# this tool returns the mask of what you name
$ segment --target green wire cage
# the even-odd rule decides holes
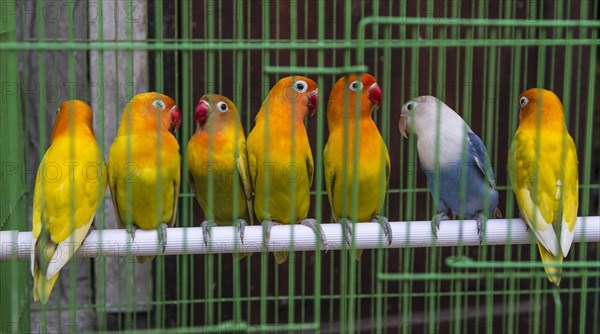
[[[182,127],[176,134],[182,153],[181,187],[176,227],[197,227],[204,217],[188,185],[186,148],[194,129],[193,110],[204,93],[218,93],[229,97],[238,107],[246,136],[254,126],[254,119],[271,87],[282,77],[299,74],[316,80],[321,94],[316,114],[305,121],[315,165],[309,216],[326,225],[334,221],[324,184],[323,151],[327,137],[327,97],[336,80],[346,73],[367,72],[376,77],[383,94],[381,108],[372,115],[390,152],[391,172],[383,214],[392,222],[428,221],[436,212],[424,175],[419,168],[415,138],[403,139],[397,129],[403,103],[419,95],[434,95],[458,112],[485,143],[496,175],[500,209],[512,226],[521,226],[519,212],[507,174],[507,154],[518,123],[518,95],[532,86],[553,90],[563,101],[567,126],[576,144],[579,163],[579,224],[600,224],[600,102],[598,98],[600,9],[598,1],[360,0],[180,0],[170,1],[112,0],[50,1],[0,0],[0,87],[3,110],[0,114],[0,230],[4,233],[0,266],[0,324],[2,332],[114,332],[165,333],[235,332],[390,332],[493,333],[600,332],[600,236],[583,237],[573,245],[566,261],[560,289],[548,282],[534,241],[476,245],[459,241],[451,246],[378,247],[364,251],[361,261],[354,261],[344,250],[294,250],[286,264],[277,265],[266,250],[239,261],[218,251],[199,254],[158,255],[154,261],[139,266],[132,256],[91,256],[72,259],[63,271],[47,304],[34,303],[27,245],[18,245],[16,235],[31,230],[31,216],[36,170],[48,146],[57,107],[65,100],[81,99],[93,108],[96,139],[107,157],[127,101],[139,92],[156,91],[173,97],[183,114]],[[116,227],[109,191],[96,213],[94,233]],[[403,231],[394,229],[394,238],[410,243]],[[209,193],[219,191],[209,182]]]

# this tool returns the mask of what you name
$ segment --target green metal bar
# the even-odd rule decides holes
[[[309,74],[313,73],[326,75],[327,74],[339,74],[354,73],[367,72],[369,67],[362,65],[356,65],[356,66],[328,67],[318,67],[286,66],[265,66],[263,70],[265,73],[274,74],[306,73]]]
[[[384,48],[388,47],[401,48],[427,48],[439,46],[440,40],[409,40],[373,41],[369,40],[362,42],[355,40],[340,42],[333,41],[321,42],[312,42],[298,41],[294,43],[279,40],[254,42],[250,41],[242,42],[229,42],[225,40],[219,44],[205,43],[179,43],[149,44],[141,42],[125,43],[121,41],[80,43],[82,42],[23,42],[19,43],[9,42],[0,44],[0,50],[43,51],[114,50],[122,51],[131,50],[176,50],[180,51],[191,50],[235,50],[239,49],[256,50],[294,50],[317,49],[360,49],[359,43],[364,48]],[[526,40],[498,39],[464,40],[448,40],[443,42],[449,47],[460,47],[471,46],[475,47],[492,46],[560,46],[565,44],[578,46],[595,46],[600,45],[600,40],[591,38],[570,40],[564,39]]]

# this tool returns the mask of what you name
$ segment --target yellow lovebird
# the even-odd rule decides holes
[[[352,237],[352,217],[358,222],[380,222],[389,245],[392,240],[392,231],[387,218],[379,215],[383,209],[390,172],[390,160],[387,148],[371,115],[380,106],[382,93],[374,77],[366,74],[350,74],[339,79],[330,93],[327,110],[329,137],[324,150],[325,182],[329,200],[333,210],[335,220],[342,224],[344,238],[350,245]],[[357,248],[355,258],[359,261],[363,251]],[[357,187],[357,202],[353,201],[354,187]]]
[[[248,137],[248,160],[252,185],[255,193],[254,208],[258,220],[262,222],[265,232],[265,244],[269,240],[271,226],[279,224],[293,224],[297,222],[309,227],[317,234],[321,236],[321,241],[326,248],[327,242],[316,220],[307,218],[310,204],[310,188],[313,182],[314,166],[312,154],[306,130],[303,122],[306,116],[316,110],[318,98],[317,84],[311,79],[300,76],[282,78],[270,91],[255,119],[256,124]],[[280,264],[287,260],[288,252],[274,252],[275,260]]]
[[[190,187],[195,194],[196,198],[204,213],[205,220],[202,224],[205,245],[207,246],[211,225],[238,225],[240,240],[243,244],[245,226],[248,222],[253,223],[252,191],[248,169],[245,137],[238,110],[231,100],[221,95],[211,94],[202,96],[195,109],[194,118],[196,130],[188,144],[188,167],[190,175]],[[209,193],[208,185],[211,178],[213,183],[213,192]],[[209,205],[209,196],[213,197],[213,202]],[[234,191],[237,186],[237,195],[234,199]]]
[[[170,97],[154,92],[135,95],[124,109],[120,126],[109,153],[109,186],[119,227],[123,228],[132,223],[132,239],[135,240],[135,229],[158,230],[158,237],[163,249],[166,245],[166,228],[175,224],[180,184],[180,164],[179,143],[169,130],[177,130],[181,123],[181,112]],[[139,264],[151,259],[155,256],[137,257]]]
[[[32,225],[31,271],[34,279],[33,294],[34,301],[47,302],[60,271],[83,242],[91,226],[97,208],[104,195],[106,187],[106,164],[95,138],[92,122],[93,117],[91,108],[84,102],[77,100],[63,102],[58,110],[50,145],[41,162],[37,174],[33,202]]]
[[[578,204],[578,163],[575,145],[565,125],[563,107],[558,97],[549,90],[534,88],[523,92],[519,97],[519,126],[515,134],[510,151],[508,169],[521,215],[536,236],[539,250],[549,280],[558,286],[560,282],[562,269],[559,265],[549,265],[548,262],[561,263],[568,254],[572,243],[577,216]]]

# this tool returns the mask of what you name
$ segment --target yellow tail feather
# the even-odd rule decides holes
[[[354,260],[359,261],[360,261],[363,251],[362,249],[356,249],[354,253],[351,249],[350,252],[350,253],[354,259]]]
[[[136,259],[138,263],[138,264],[142,264],[148,261],[152,261],[155,257],[156,256],[137,256]]]
[[[545,265],[549,262],[560,263],[562,264],[563,260],[563,255],[561,250],[559,256],[555,257],[553,254],[546,250],[544,246],[538,242],[538,246],[540,253],[541,259],[544,264],[544,268],[548,276],[549,281],[553,283],[557,286],[559,286],[561,280],[562,268],[561,266],[557,266]]]
[[[277,264],[281,264],[287,261],[288,257],[288,252],[273,252],[273,254],[277,263]]]
[[[238,261],[242,261],[241,260],[252,255],[252,253],[233,253],[233,258]]]
[[[46,304],[49,298],[51,292],[59,276],[58,272],[52,279],[48,280],[45,279],[45,275],[41,273],[36,264],[34,271],[34,276],[33,297],[34,301],[39,301],[43,304]]]

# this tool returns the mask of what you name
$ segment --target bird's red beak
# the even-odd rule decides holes
[[[203,100],[200,100],[197,105],[195,109],[194,116],[194,120],[202,126],[206,123],[210,110],[210,106],[207,101]]]
[[[368,92],[368,97],[371,102],[379,107],[381,103],[382,96],[382,92],[380,88],[376,82],[369,87]]]
[[[311,117],[313,116],[316,111],[318,104],[318,88],[317,88],[308,95],[308,100],[307,105],[311,113]]]
[[[170,110],[169,112],[171,120],[171,128],[170,130],[174,128],[174,132],[178,130],[181,124],[182,119],[182,115],[180,110],[175,104]]]

